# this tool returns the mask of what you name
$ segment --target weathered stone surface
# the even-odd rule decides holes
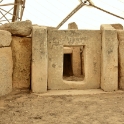
[[[73,50],[72,51],[72,47],[64,47],[63,52],[65,54],[72,54]]]
[[[45,28],[38,27],[34,26],[33,28],[32,37],[32,78],[31,82],[33,84],[31,85],[32,87],[32,91],[38,93],[46,92],[47,90],[47,29]]]
[[[10,93],[12,90],[12,70],[13,66],[12,57],[12,52],[10,47],[3,47],[5,48],[0,48],[0,96]]]
[[[22,21],[18,22],[20,21],[17,22],[7,23],[1,26],[0,25],[0,30],[5,30],[9,31],[12,35],[23,36],[27,36],[31,34],[32,28],[32,22],[28,20],[26,21]]]
[[[105,91],[114,91],[118,89],[118,48],[117,31],[110,25],[101,25],[102,35],[102,53],[101,74],[101,88]]]
[[[72,63],[73,75],[76,76],[80,76],[81,74],[81,62],[80,51],[80,47],[72,47],[73,50],[72,55]],[[78,29],[78,27],[76,23],[74,22],[68,24],[68,28],[69,30],[72,29]]]
[[[72,63],[73,67],[72,66],[73,70],[73,75],[76,76],[80,76],[81,74],[81,60],[80,51],[80,47],[73,47],[72,59]]]
[[[111,25],[113,28],[123,30],[123,26],[120,24],[111,24]]]
[[[44,28],[44,29],[53,30],[57,30],[57,28],[55,27],[45,26],[34,24],[31,26],[35,27]]]
[[[122,30],[118,30],[117,33],[118,33],[119,47],[119,88],[124,90],[124,31]]]
[[[48,45],[48,89],[93,89],[100,88],[100,75],[101,49],[101,31],[91,30],[49,30],[48,33],[47,41]],[[63,80],[63,47],[66,46],[70,47],[79,46],[84,46],[84,66],[85,76],[83,81],[75,81],[77,82],[71,81],[67,81]]]
[[[32,41],[31,43],[31,38],[22,37],[18,37],[14,36],[12,38],[12,46],[11,44],[12,49],[13,63],[14,67],[13,68],[13,88],[20,88],[18,89],[29,88],[30,86],[31,66],[31,51],[32,53],[31,47]]]
[[[7,31],[1,30],[0,31],[0,47],[10,46],[11,40],[12,40],[11,35],[11,33]]]
[[[74,22],[68,24],[68,29],[78,29],[78,27],[76,23]]]

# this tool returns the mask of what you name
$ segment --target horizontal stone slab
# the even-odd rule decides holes
[[[3,24],[5,25],[0,26],[0,30],[4,30],[9,31],[12,35],[23,36],[29,36],[31,34],[32,28],[32,22],[28,20],[24,21],[21,21],[9,23]]]
[[[66,54],[71,54],[73,52],[72,48],[66,47],[64,47],[63,53]]]

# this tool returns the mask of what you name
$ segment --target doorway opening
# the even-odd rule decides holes
[[[64,47],[63,54],[63,80],[70,81],[83,81],[84,79],[85,74],[84,71],[84,46],[78,46],[74,47]]]

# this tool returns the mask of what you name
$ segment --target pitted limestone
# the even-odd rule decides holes
[[[0,96],[10,93],[12,90],[12,70],[13,66],[12,57],[12,52],[10,47],[6,47],[4,48],[0,48]]]
[[[31,49],[31,45],[32,43],[31,38],[22,37],[18,37],[14,36],[12,38],[12,43],[11,48],[12,46],[13,63],[14,66],[13,71],[13,88],[19,88],[21,89],[26,88],[30,88],[31,68],[31,54],[32,50]]]
[[[0,31],[0,47],[3,47],[10,46],[12,38],[11,37],[11,33],[7,31],[1,30]]]
[[[101,25],[102,35],[102,53],[101,74],[101,88],[105,91],[114,91],[118,89],[118,48],[117,31],[110,25]]]

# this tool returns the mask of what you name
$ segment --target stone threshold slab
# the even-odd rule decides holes
[[[100,89],[92,89],[88,90],[49,90],[45,93],[40,94],[36,93],[32,93],[39,96],[62,96],[75,95],[73,96],[78,95],[88,95],[103,94],[118,93],[123,93],[124,91],[120,90],[111,92],[106,92]]]

